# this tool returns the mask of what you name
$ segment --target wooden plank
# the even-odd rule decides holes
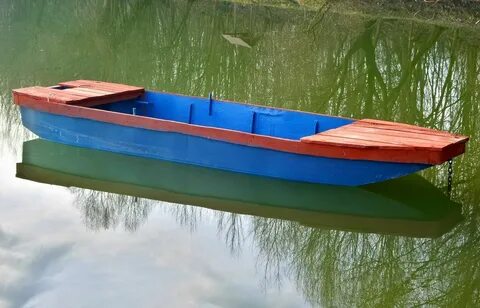
[[[405,131],[406,132],[422,133],[428,135],[457,136],[463,138],[463,136],[454,135],[448,132],[440,131],[427,128],[419,127],[412,125],[394,122],[389,122],[377,120],[364,119],[353,122],[357,125],[367,127],[372,127],[381,128],[385,130]]]
[[[318,134],[301,138],[302,142],[310,143],[323,144],[333,144],[345,146],[364,147],[380,147],[382,146],[390,148],[408,148],[408,146],[395,143],[378,141],[366,140],[355,138],[351,138],[347,136],[338,136],[328,135],[320,133]]]
[[[369,127],[360,125],[356,125],[349,128],[351,130],[357,132],[361,132],[367,134],[371,133],[372,134],[380,134],[385,136],[398,137],[412,138],[420,140],[433,140],[441,142],[455,142],[462,139],[461,137],[452,135],[433,135],[423,134],[423,132],[403,131],[393,130],[374,127]]]
[[[77,90],[81,88],[70,88],[62,90],[62,92],[74,94],[79,95],[81,95],[88,98],[103,96],[106,94],[101,94],[89,92],[88,92]]]
[[[61,89],[50,87],[32,87],[14,90],[14,94],[17,100],[22,102],[28,100],[39,102],[45,102],[58,103],[83,106],[93,106],[118,101],[139,98],[144,92],[143,88],[117,84],[84,80],[84,81],[67,82],[59,84],[66,89]],[[76,87],[76,85],[81,86],[86,87]]]
[[[407,136],[399,134],[396,136],[382,134],[382,130],[379,130],[371,132],[366,132],[358,131],[352,128],[348,129],[340,129],[328,131],[322,134],[324,136],[332,136],[345,137],[362,140],[382,142],[415,147],[425,147],[440,148],[445,146],[451,143],[451,140],[420,139],[414,136]]]
[[[355,122],[356,123],[368,123],[372,125],[381,126],[392,126],[396,127],[403,128],[418,130],[430,131],[442,133],[447,133],[448,135],[448,132],[443,132],[428,128],[416,126],[416,125],[409,124],[397,122],[379,120],[375,119],[362,119]]]
[[[112,92],[127,91],[138,91],[143,93],[144,89],[143,87],[139,87],[122,84],[105,82],[100,81],[82,80],[77,80],[75,81],[62,82],[58,84],[65,87],[74,87],[89,88],[108,91],[111,90]]]
[[[70,88],[81,89],[88,89],[107,92],[113,93],[128,92],[135,92],[142,93],[144,92],[137,89],[127,89],[119,87],[115,87],[107,85],[97,85],[95,86],[88,86],[76,87],[72,87]]]
[[[13,91],[18,95],[28,97],[28,96],[33,97],[38,99],[42,99],[46,102],[65,103],[75,101],[80,101],[86,98],[86,96],[71,93],[67,93],[62,90],[40,87],[31,87],[29,88],[17,89]]]
[[[350,145],[358,147],[362,146],[379,148],[384,147],[391,148],[395,146],[399,148],[422,149],[431,150],[440,150],[453,144],[467,141],[465,137],[443,132],[438,133],[433,130],[400,123],[393,123],[375,120],[360,120],[348,125],[326,131],[319,134],[302,138],[302,142],[321,144],[332,144],[346,146]]]
[[[86,89],[90,89],[103,91],[112,92],[110,93],[129,92],[131,91],[136,92],[140,92],[140,90],[136,89],[130,89],[121,87],[117,87],[108,85],[99,84],[99,85],[90,86],[86,86],[76,87],[75,88],[79,89],[81,88]]]
[[[444,144],[436,144],[433,142],[416,142],[412,139],[398,138],[393,138],[388,136],[376,135],[357,133],[350,131],[347,132],[343,131],[336,131],[322,136],[335,137],[341,137],[350,139],[380,144],[386,144],[397,145],[400,147],[422,147],[437,148],[442,146]]]
[[[139,94],[137,93],[121,92],[123,93],[115,93],[111,95],[88,98],[81,101],[75,101],[67,102],[67,104],[72,105],[82,106],[85,107],[90,107],[104,104],[127,100],[135,99],[139,97]]]
[[[108,91],[104,91],[96,89],[88,88],[84,88],[78,87],[76,88],[69,88],[62,91],[66,91],[77,92],[79,93],[90,94],[109,95],[114,93],[116,92]]]

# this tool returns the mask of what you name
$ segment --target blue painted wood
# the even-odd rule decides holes
[[[156,131],[119,125],[86,119],[69,117],[39,111],[21,106],[22,119],[25,126],[34,133],[42,138],[57,142],[90,148],[202,166],[250,174],[290,180],[318,183],[354,186],[378,182],[416,172],[430,166],[423,164],[412,164],[336,159],[289,153],[241,145],[178,133]],[[234,127],[245,132],[251,129],[252,122],[244,119],[252,119],[252,110],[258,113],[255,122],[256,130],[266,133],[269,125],[273,127],[268,133],[293,139],[311,133],[315,120],[321,121],[322,125],[321,129],[343,125],[351,120],[338,118],[257,107],[244,109],[233,103],[214,104],[213,116],[208,116],[208,99],[194,99],[166,94],[150,93],[141,101],[156,102],[151,104],[139,104],[133,100],[101,107],[105,109],[128,113],[136,106],[138,115],[147,115],[185,122],[190,120],[194,123],[212,123],[216,115],[216,108],[223,108],[228,119],[217,119],[213,126],[227,128]],[[279,119],[292,120],[294,125],[287,126],[296,128],[291,131],[276,125]],[[236,111],[245,122],[239,121],[235,113]],[[181,103],[174,104],[174,100]]]
[[[255,134],[265,135],[295,140],[312,134],[314,130],[323,131],[339,127],[354,122],[350,119],[302,112],[235,103],[218,100],[211,102],[210,98],[191,97],[173,94],[147,91],[143,97],[138,100],[142,102],[149,102],[148,106],[135,101],[125,101],[97,106],[96,108],[131,114],[132,107],[136,107],[137,114],[145,116],[199,125],[235,130],[250,133],[254,127]]]

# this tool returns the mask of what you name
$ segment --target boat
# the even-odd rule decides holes
[[[360,187],[350,187],[297,182],[230,172],[221,170],[77,147],[36,139],[23,143],[22,162],[17,164],[17,177],[42,183],[68,187],[76,187],[162,201],[184,204],[226,212],[295,222],[308,227],[315,228],[432,238],[440,236],[453,228],[462,218],[460,205],[450,200],[445,194],[419,175],[414,175]],[[98,215],[103,215],[100,209]]]
[[[14,102],[20,106],[23,125],[39,137],[56,142],[131,155],[139,156],[286,180],[337,185],[356,186],[388,180],[410,174],[432,166],[444,163],[465,152],[465,147],[468,137],[406,124],[368,119],[354,119],[218,100],[211,95],[207,98],[195,97],[165,92],[146,91],[141,87],[90,80],[75,80],[48,87],[35,86],[13,90]]]

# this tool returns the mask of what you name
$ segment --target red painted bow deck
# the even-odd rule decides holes
[[[200,126],[181,122],[177,122],[105,111],[91,108],[83,108],[107,103],[138,98],[144,93],[144,88],[113,83],[84,80],[63,82],[53,87],[31,87],[14,90],[14,99],[17,104],[49,112],[63,114],[69,116],[79,116],[96,120],[151,129],[173,131],[236,143],[301,154],[338,158],[399,162],[408,163],[439,164],[463,153],[468,137],[406,124],[368,119],[359,120],[335,129],[331,129],[314,135],[304,137],[299,140],[292,140],[213,127]]]
[[[403,153],[404,161],[414,161],[435,164],[440,164],[465,152],[465,145],[468,140],[468,137],[452,134],[448,132],[441,131],[400,123],[369,119],[362,119],[341,127],[310,136],[305,137],[300,140],[303,142],[322,145],[336,145],[342,147],[354,147],[358,148],[397,151]]]

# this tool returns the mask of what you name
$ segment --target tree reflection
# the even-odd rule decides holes
[[[218,228],[229,248],[238,254],[244,239],[251,236],[259,251],[258,260],[268,279],[279,281],[285,276],[292,277],[310,303],[325,306],[411,306],[421,305],[446,306],[480,306],[479,246],[480,174],[479,108],[480,96],[480,36],[472,31],[421,24],[405,21],[321,13],[312,15],[270,8],[239,6],[234,11],[231,4],[221,2],[189,1],[90,1],[84,2],[66,1],[59,7],[55,1],[38,1],[32,9],[26,2],[9,0],[0,11],[0,39],[5,47],[0,58],[0,113],[4,143],[21,138],[18,111],[11,106],[10,89],[29,84],[50,84],[79,77],[117,81],[188,94],[204,95],[213,90],[221,97],[343,116],[376,118],[406,122],[460,133],[471,136],[467,154],[455,161],[453,198],[464,205],[465,221],[451,232],[438,239],[430,240],[316,229],[293,222],[259,218],[248,218],[234,214],[218,213]],[[74,189],[78,205],[82,210],[87,226],[95,230],[121,225],[133,232],[145,221],[152,208],[152,203],[123,196]],[[221,35],[231,31],[235,21],[235,31],[252,33],[258,40],[251,49],[240,49],[226,42]],[[194,230],[203,215],[194,208],[185,205],[171,210],[180,223]],[[438,187],[445,187],[446,169],[441,167],[425,171],[423,175]]]
[[[152,201],[135,197],[76,188],[70,188],[75,198],[74,203],[81,209],[86,226],[93,230],[98,230],[115,228],[120,224],[126,230],[132,232],[137,230],[147,219],[153,207]]]

